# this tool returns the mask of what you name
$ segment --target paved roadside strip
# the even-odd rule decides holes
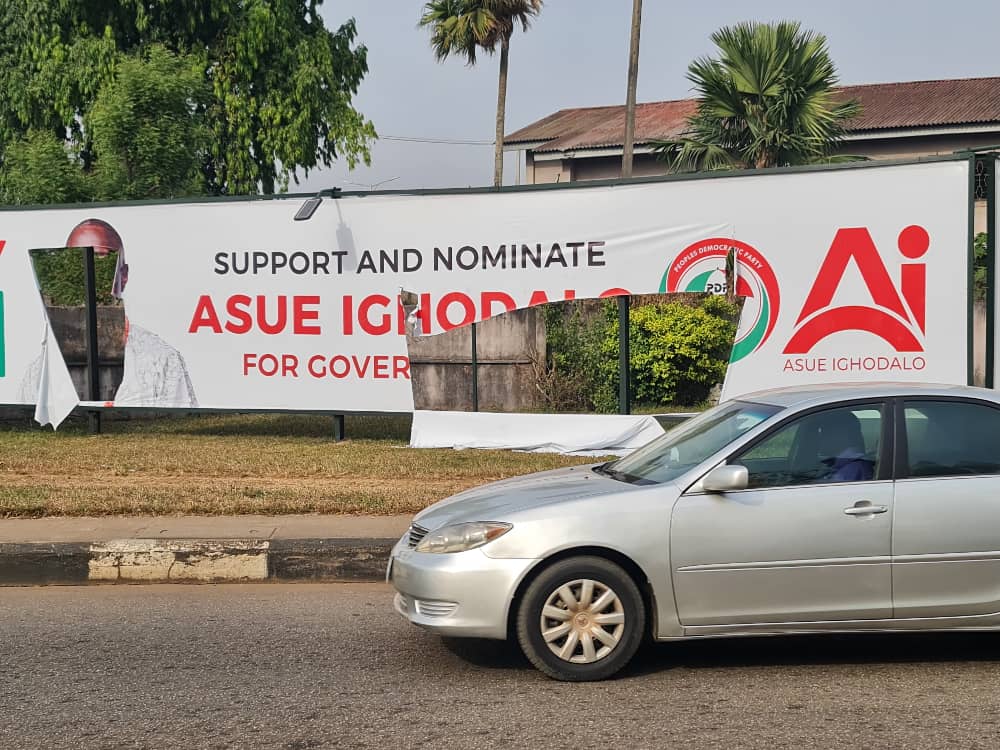
[[[0,519],[0,586],[117,583],[256,581],[382,581],[390,550],[409,525],[411,516],[237,516],[229,517],[165,517]]]

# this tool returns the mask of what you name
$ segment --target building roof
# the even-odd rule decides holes
[[[858,99],[862,106],[862,114],[848,125],[849,133],[877,135],[878,131],[1000,123],[1000,77],[841,86],[838,90],[846,97]],[[560,151],[622,146],[624,130],[624,105],[563,109],[506,136],[506,144],[536,144],[534,151]],[[683,133],[687,120],[697,109],[697,99],[683,99],[670,101],[639,104],[636,109],[635,142],[641,144],[657,140],[676,138]]]

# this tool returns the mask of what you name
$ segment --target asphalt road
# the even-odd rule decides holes
[[[390,609],[390,589],[380,585],[120,586],[0,590],[0,748],[286,748],[603,748],[1000,748],[1000,634],[873,636],[715,641],[648,646],[623,678],[596,684],[556,684],[533,670],[516,652],[485,642],[461,649],[403,623]]]

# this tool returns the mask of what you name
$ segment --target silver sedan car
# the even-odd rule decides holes
[[[387,576],[397,590],[395,609],[413,624],[446,635],[518,640],[530,662],[552,678],[580,681],[607,678],[628,663],[642,641],[773,634],[931,629],[1000,629],[1000,395],[975,388],[908,384],[828,386],[767,391],[724,403],[680,425],[629,456],[613,462],[551,471],[494,483],[455,495],[422,511],[393,550]]]

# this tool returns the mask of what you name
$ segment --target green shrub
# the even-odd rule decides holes
[[[635,407],[653,408],[669,405],[695,406],[706,400],[713,386],[724,378],[739,316],[740,305],[721,296],[704,296],[691,302],[669,299],[652,304],[634,306],[630,311],[630,382]],[[550,369],[545,384],[540,384],[544,405],[552,409],[615,412],[618,407],[618,368],[619,356],[617,303],[612,299],[598,303],[563,303],[547,306],[545,313],[548,340]]]
[[[542,309],[546,325],[547,347],[547,367],[537,380],[543,408],[552,411],[614,411],[614,395],[601,380],[600,373],[604,357],[602,346],[608,324],[608,316],[614,312],[614,304],[606,301],[572,301],[545,305]],[[612,407],[606,407],[610,399]]]
[[[49,250],[31,253],[32,261],[39,283],[46,304],[57,306],[81,306],[85,304],[85,278],[84,251],[78,248]],[[98,304],[109,305],[117,303],[111,294],[117,262],[117,255],[111,254],[103,257],[95,256],[95,273]]]
[[[977,233],[974,239],[974,299],[978,301],[982,301],[986,299],[987,277],[987,235],[985,232]]]
[[[634,403],[641,406],[676,405],[696,405],[706,400],[713,386],[724,378],[736,329],[739,307],[721,297],[706,297],[698,306],[672,301],[637,307],[630,312],[631,387]],[[605,352],[615,357],[610,367],[605,363],[604,377],[616,394],[618,386],[618,321],[615,315],[609,327],[604,344]]]

